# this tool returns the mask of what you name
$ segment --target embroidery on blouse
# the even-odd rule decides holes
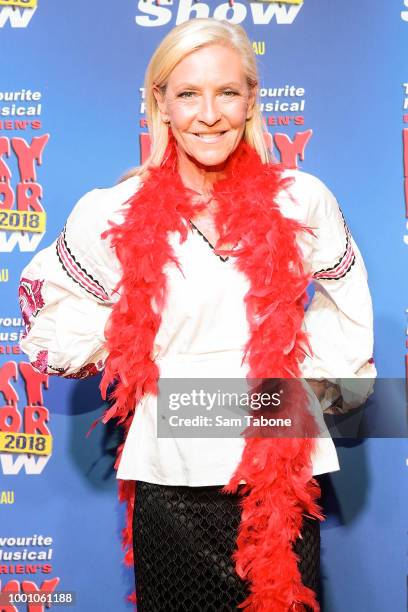
[[[103,370],[103,362],[104,361],[100,360],[96,363],[91,363],[87,364],[82,367],[76,372],[65,376],[66,378],[75,379],[81,379],[89,377],[97,374]]]
[[[23,337],[27,335],[31,327],[32,318],[36,316],[41,309],[45,304],[44,299],[41,292],[44,281],[39,279],[31,280],[22,276],[19,284],[18,297],[20,306],[25,326],[25,333]]]
[[[40,350],[37,354],[35,361],[31,361],[31,365],[40,372],[44,374],[48,374],[48,351],[46,350]]]
[[[90,363],[86,364],[76,371],[70,374],[65,373],[70,369],[70,365],[64,368],[60,367],[55,367],[48,363],[48,369],[53,371],[48,371],[49,374],[54,375],[61,376],[65,378],[72,379],[83,379],[95,375],[99,373],[103,370],[104,366],[103,360],[99,360],[95,363]]]
[[[107,293],[100,283],[91,276],[83,266],[82,267],[72,254],[67,244],[65,233],[66,229],[65,226],[56,243],[56,249],[61,265],[70,278],[78,284],[89,293],[105,302],[110,300]]]
[[[336,264],[332,267],[320,270],[313,274],[313,278],[317,280],[338,280],[344,277],[351,269],[355,262],[355,254],[351,242],[351,235],[341,210],[340,211],[343,220],[346,238],[346,245],[344,253]]]
[[[95,363],[88,363],[83,366],[76,371],[71,374],[66,374],[71,366],[69,365],[64,368],[58,368],[54,366],[49,363],[47,365],[47,374],[50,374],[52,376],[62,376],[65,378],[76,378],[80,379],[84,378],[88,378],[88,376],[93,376],[102,372],[104,367],[104,363],[102,359],[100,359]]]

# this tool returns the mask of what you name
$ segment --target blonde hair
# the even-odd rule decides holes
[[[141,174],[152,166],[160,166],[168,143],[168,126],[161,118],[157,102],[153,92],[155,86],[164,90],[168,77],[177,64],[187,55],[206,46],[217,44],[225,45],[237,51],[241,57],[246,78],[249,87],[257,87],[259,80],[255,54],[245,31],[241,26],[212,18],[197,18],[185,22],[173,28],[161,42],[155,51],[146,70],[144,86],[146,114],[151,141],[151,151],[147,160],[138,168],[129,171],[122,180],[136,174]],[[245,141],[257,151],[263,163],[268,163],[272,157],[265,140],[265,129],[259,105],[256,100],[254,107],[252,117],[247,120],[243,137]]]

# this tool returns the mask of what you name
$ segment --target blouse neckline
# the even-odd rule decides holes
[[[192,227],[203,239],[211,249],[218,258],[223,262],[227,262],[229,259],[229,257],[223,257],[214,252],[215,248],[208,239],[197,227],[190,219],[190,223]]]

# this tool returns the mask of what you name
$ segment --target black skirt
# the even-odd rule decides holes
[[[236,573],[231,557],[236,545],[237,530],[240,522],[240,495],[226,495],[220,492],[221,486],[200,487],[166,486],[137,481],[136,486],[136,496],[133,520],[133,533],[137,603],[137,612],[226,612],[234,610],[248,596],[247,585]],[[300,557],[299,567],[303,583],[314,590],[318,591],[320,568],[320,521],[304,517],[302,538],[296,541],[294,549]]]

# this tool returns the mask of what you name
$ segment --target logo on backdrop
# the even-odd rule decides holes
[[[19,342],[24,333],[24,320],[20,317],[7,317],[0,317],[0,356],[7,355],[18,355],[22,353],[19,345]]]
[[[0,563],[6,563],[19,562],[19,566],[24,565],[18,573],[24,573],[23,570],[27,573],[38,573],[49,574],[53,569],[49,562],[53,559],[52,537],[35,534],[32,536],[25,537],[17,536],[0,537]],[[6,567],[0,564],[1,569],[0,574],[11,574],[15,573],[15,567],[11,566]]]
[[[268,25],[272,23],[284,25],[292,24],[303,6],[301,2],[276,2],[266,1],[248,2],[226,1],[222,2],[186,0],[159,0],[139,0],[137,4],[137,13],[135,17],[135,23],[142,27],[154,27],[163,26],[171,23],[177,25],[194,18],[204,18],[213,17],[220,20],[225,20],[235,23],[241,23],[247,20],[251,21],[256,25]]]
[[[44,235],[46,227],[46,214],[41,200],[43,195],[42,185],[37,179],[37,168],[42,164],[43,154],[50,134],[44,134],[40,136],[35,136],[30,140],[17,136],[0,136],[0,252],[12,252],[17,245],[21,252],[34,251],[37,247]],[[33,104],[33,94],[40,93],[22,89],[20,92],[10,92],[11,97],[7,98],[7,94],[0,93],[0,100],[19,100],[10,106],[0,106],[0,116],[25,116],[39,115],[41,111],[41,104],[37,103]],[[25,119],[0,120],[0,130],[24,130],[28,128],[37,129],[41,124],[38,120],[32,121]],[[28,102],[27,106],[21,102]]]
[[[0,406],[0,473],[7,475],[15,475],[24,470],[27,475],[37,475],[42,473],[52,454],[52,436],[49,426],[49,410],[44,406],[43,395],[43,388],[48,389],[48,375],[36,371],[30,363],[23,362],[7,361],[0,368],[0,392],[4,399],[4,404]],[[21,382],[24,386],[25,400],[22,405],[14,382]]]
[[[50,606],[43,602],[58,602],[56,588],[60,582],[60,577],[48,577],[53,571],[52,561],[53,557],[53,537],[38,534],[30,536],[15,535],[0,538],[0,611],[15,612],[22,609],[21,604],[29,612],[42,612]]]
[[[0,282],[8,282],[9,278],[9,272],[8,268],[0,268]]]
[[[49,138],[49,133],[31,138],[16,136],[0,135],[0,252],[11,252],[17,247],[22,252],[31,252],[35,250],[44,236],[46,223],[46,215],[41,201],[43,193],[42,186],[37,179],[37,166],[41,164],[44,150]],[[0,133],[39,131],[42,126],[41,118],[42,110],[42,94],[39,90],[23,89],[12,91],[0,91]],[[0,0],[0,26],[4,17],[4,10],[12,11],[14,15],[20,15],[19,3],[13,3],[13,8],[2,9],[1,5],[12,3]],[[0,282],[9,282],[9,268],[0,268]],[[34,9],[27,9],[27,13],[32,13]]]
[[[23,28],[27,27],[37,9],[38,0],[0,0],[0,28],[8,25],[13,28]]]
[[[13,91],[0,92],[0,130],[8,131],[13,130],[20,131],[24,131],[30,128],[34,130],[40,129],[42,124],[40,119],[35,119],[32,117],[40,117],[42,112],[42,92],[24,88],[19,90]]]

